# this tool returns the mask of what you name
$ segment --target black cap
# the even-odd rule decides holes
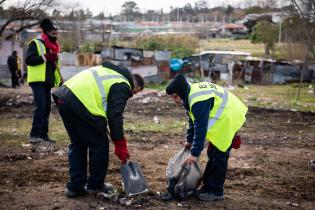
[[[58,30],[58,27],[54,25],[50,19],[46,18],[42,20],[40,24],[40,28],[42,28],[43,32],[46,33],[53,30]]]
[[[175,92],[179,97],[180,95],[181,99],[185,99],[187,93],[188,87],[188,82],[187,82],[185,77],[181,74],[178,74],[175,78],[174,77],[166,88],[166,93],[170,95],[174,94]]]

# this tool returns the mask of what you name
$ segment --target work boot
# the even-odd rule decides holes
[[[199,200],[204,201],[212,201],[223,200],[224,198],[224,196],[223,195],[219,196],[212,193],[203,193],[198,196]]]
[[[98,193],[103,193],[110,194],[115,192],[115,190],[112,184],[108,183],[104,183],[104,184],[103,188],[98,190],[90,189],[87,188],[86,190],[88,194],[92,195],[96,195]]]
[[[75,197],[87,195],[87,191],[84,189],[77,191],[72,191],[68,189],[65,194],[67,194],[65,195],[69,198],[75,198]]]
[[[48,137],[44,138],[43,140],[48,143],[55,144],[56,142],[56,141],[51,139]]]
[[[42,142],[44,140],[42,138],[38,137],[30,137],[29,142],[32,144],[37,144]]]
[[[206,185],[202,185],[201,187],[197,189],[194,193],[195,194],[193,195],[198,197],[199,195],[207,192],[207,190],[205,186]]]

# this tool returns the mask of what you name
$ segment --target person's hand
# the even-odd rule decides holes
[[[196,162],[197,161],[197,157],[193,156],[194,155],[189,155],[187,159],[184,161],[183,165],[187,164],[190,165]]]
[[[59,87],[63,85],[64,84],[64,80],[61,78],[59,85]]]
[[[114,152],[119,159],[120,159],[122,164],[124,164],[128,161],[129,157],[128,149],[127,144],[127,140],[125,139],[119,139],[121,140],[117,140],[113,141],[115,146],[115,148]]]
[[[44,54],[45,57],[48,62],[52,62],[53,63],[57,61],[58,59],[58,55],[55,53],[48,53]]]
[[[186,150],[187,149],[190,150],[192,146],[192,143],[186,142],[184,146]]]

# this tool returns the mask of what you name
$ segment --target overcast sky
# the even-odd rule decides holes
[[[102,11],[104,12],[107,17],[110,13],[115,14],[119,13],[122,5],[126,0],[57,0],[63,5],[71,6],[80,7],[84,9],[88,8],[92,11],[94,15]],[[168,12],[171,6],[176,7],[181,7],[187,3],[191,3],[193,7],[197,0],[134,0],[137,4],[141,12],[151,9],[156,10],[160,10],[162,7],[164,12]],[[233,4],[235,6],[239,2],[243,2],[240,0],[208,0],[209,7],[213,7],[223,5]],[[26,0],[8,0],[7,6],[10,4],[16,5],[19,2],[23,2]]]
[[[91,9],[93,13],[98,13],[102,11],[103,11],[107,14],[112,13],[112,14],[116,14],[120,12],[121,8],[121,7],[126,0],[66,0],[68,1],[63,1],[61,2],[66,2],[79,3],[80,6],[84,8],[89,8]],[[179,7],[183,6],[187,3],[191,3],[193,7],[196,1],[197,3],[197,0],[134,0],[137,4],[139,8],[142,12],[146,10],[152,9],[155,10],[160,10],[162,7],[164,12],[168,12],[169,11],[171,6],[175,7]],[[226,4],[234,4],[240,0],[208,0],[209,4],[210,7]]]

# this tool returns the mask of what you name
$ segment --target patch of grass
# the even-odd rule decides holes
[[[170,119],[160,119],[157,117],[156,121],[153,119],[149,121],[148,120],[144,121],[130,122],[125,122],[124,126],[125,130],[131,130],[137,132],[137,131],[144,132],[156,132],[168,134],[173,133],[181,133],[185,130],[187,126],[187,122],[182,120]]]
[[[222,39],[212,39],[208,40],[201,40],[199,45],[200,47],[200,51],[207,50],[207,49],[216,50],[226,50],[231,51],[229,50],[239,51],[243,51],[252,53],[252,56],[264,56],[264,45],[262,44],[252,44],[250,40],[242,40]],[[279,53],[277,46],[275,54]]]
[[[153,89],[163,91],[165,90],[168,84],[167,82],[164,82],[160,84],[156,83],[152,83],[146,84],[145,88],[148,89]]]
[[[23,143],[28,143],[32,120],[31,118],[12,118],[7,117],[5,118],[1,118],[0,121],[0,135],[1,143],[4,144],[8,144],[19,145]],[[68,135],[64,128],[62,121],[53,116],[50,118],[49,133],[50,137],[55,140],[56,140],[58,144],[63,145],[65,145],[69,143],[68,139],[69,139]]]
[[[309,93],[310,87],[309,89],[309,84],[303,84],[301,91],[300,99],[296,100],[298,89],[298,84],[288,84],[286,85],[277,85],[263,86],[249,85],[244,88],[240,88],[238,87],[233,90],[232,91],[244,101],[247,105],[260,107],[273,108],[288,109],[292,109],[300,111],[308,111],[315,112],[315,93]]]

